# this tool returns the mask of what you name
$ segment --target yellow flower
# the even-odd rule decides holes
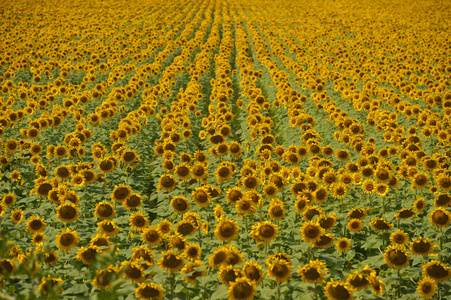
[[[164,291],[161,285],[159,285],[152,283],[148,283],[142,282],[135,290],[135,297],[141,300],[146,300],[151,299],[160,300],[164,298]]]
[[[423,298],[428,299],[432,298],[435,294],[437,289],[437,284],[435,280],[427,276],[425,276],[419,281],[417,285],[417,289],[419,296]]]
[[[239,227],[237,224],[237,222],[226,217],[220,220],[219,221],[216,227],[215,231],[215,235],[218,239],[222,241],[226,241],[230,242],[231,241],[238,235]]]
[[[255,282],[251,281],[250,279],[245,277],[240,277],[242,278],[238,278],[233,282],[231,282],[229,287],[228,290],[229,299],[232,300],[251,300],[253,299],[255,294],[256,294]]]
[[[69,251],[76,246],[79,242],[79,237],[76,231],[74,231],[68,228],[65,229],[67,230],[62,230],[56,237],[57,246],[61,251],[65,252]]]

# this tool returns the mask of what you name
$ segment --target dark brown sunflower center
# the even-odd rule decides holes
[[[140,290],[140,294],[146,299],[152,299],[158,297],[160,294],[160,292],[156,289],[150,286],[146,286]]]
[[[220,230],[219,231],[221,236],[227,238],[228,238],[234,235],[235,233],[235,227],[230,223],[225,223],[220,226]]]
[[[402,251],[398,250],[393,250],[389,252],[388,257],[389,261],[395,265],[401,266],[402,265],[403,265],[407,262],[407,258],[406,254]]]
[[[235,299],[247,299],[252,295],[253,291],[252,286],[246,282],[241,282],[237,284],[236,284],[233,289],[233,294]]]
[[[175,256],[177,255],[171,254],[169,256],[165,256],[163,260],[163,264],[165,267],[172,268],[177,268],[182,262],[183,261]]]
[[[315,268],[310,268],[303,272],[303,273],[306,278],[310,280],[316,280],[321,277],[317,269]]]
[[[62,218],[67,219],[71,219],[75,217],[77,212],[76,212],[75,208],[74,208],[70,206],[65,206],[60,209],[60,214]]]
[[[99,206],[98,212],[101,217],[107,218],[113,215],[113,210],[111,206],[107,204],[103,204]]]
[[[349,299],[351,295],[349,291],[345,287],[341,285],[336,285],[338,286],[334,286],[330,287],[329,292],[335,299],[340,299],[346,300],[344,299]]]
[[[61,236],[60,241],[61,244],[66,247],[72,245],[74,243],[75,239],[74,235],[70,233],[66,233]]]
[[[447,222],[449,221],[449,216],[445,213],[441,211],[438,211],[432,214],[432,218],[435,223],[439,225],[443,225],[448,223]]]
[[[440,279],[448,276],[449,271],[448,271],[442,266],[438,264],[433,264],[426,268],[426,273],[431,277],[435,279]]]

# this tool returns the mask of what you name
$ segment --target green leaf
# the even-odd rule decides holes
[[[211,300],[219,299],[223,299],[227,298],[227,287],[223,285],[221,285],[211,296]]]

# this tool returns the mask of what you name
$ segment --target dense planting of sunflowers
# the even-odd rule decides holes
[[[0,298],[191,299],[409,299],[426,298],[449,299],[451,295],[451,210],[451,67],[450,4],[446,1],[275,1],[263,0],[147,1],[113,1],[3,1],[1,5],[0,80]]]

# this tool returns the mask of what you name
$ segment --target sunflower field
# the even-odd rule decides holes
[[[18,0],[0,2],[0,299],[275,299],[326,300],[379,299],[451,299],[451,5],[451,1],[261,0],[135,0]]]

